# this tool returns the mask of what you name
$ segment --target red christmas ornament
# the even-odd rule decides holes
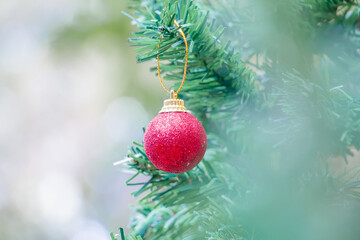
[[[196,166],[202,159],[205,153],[207,145],[207,137],[204,128],[198,120],[185,109],[183,100],[173,98],[164,101],[164,106],[160,112],[150,123],[145,131],[144,142],[145,153],[155,167],[163,171],[171,173],[182,173],[190,170]]]
[[[161,84],[166,91],[170,93],[171,99],[165,100],[159,115],[152,120],[145,131],[144,142],[145,153],[154,166],[163,171],[171,173],[182,173],[190,170],[196,166],[202,159],[205,153],[207,145],[207,139],[205,131],[200,122],[186,110],[183,100],[176,98],[184,83],[187,71],[188,47],[186,36],[175,19],[174,22],[185,43],[185,59],[183,79],[179,88],[176,92],[167,90],[162,81],[160,73],[159,55],[157,55],[157,66],[159,79]],[[158,47],[160,48],[161,38]]]

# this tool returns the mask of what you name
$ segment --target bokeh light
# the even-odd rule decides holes
[[[156,114],[161,103],[161,96],[155,98],[161,91],[155,81],[148,81],[155,76],[149,73],[149,65],[138,65],[134,54],[127,44],[127,39],[131,31],[129,19],[119,13],[126,8],[127,1],[113,1],[58,0],[52,1],[38,0],[30,2],[15,0],[0,1],[0,171],[0,239],[19,239],[25,237],[30,240],[41,239],[57,240],[108,239],[109,233],[120,226],[126,226],[130,217],[129,204],[134,204],[135,200],[130,194],[136,187],[126,188],[124,182],[132,175],[120,171],[121,167],[114,167],[112,163],[126,157],[128,144],[134,140],[141,141],[144,127],[151,116]]]

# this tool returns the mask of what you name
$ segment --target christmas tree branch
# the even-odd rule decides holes
[[[348,156],[350,147],[360,148],[360,100],[345,92],[337,83],[336,79],[330,79],[321,64],[315,61],[314,51],[303,51],[297,60],[289,52],[282,55],[272,49],[273,40],[267,45],[250,45],[246,51],[239,53],[233,47],[245,44],[239,39],[233,43],[225,40],[232,35],[224,29],[239,28],[243,19],[251,23],[251,16],[227,7],[215,13],[216,6],[222,1],[203,1],[197,6],[189,0],[163,1],[135,1],[131,2],[137,18],[131,17],[139,29],[129,41],[136,49],[139,62],[154,60],[159,53],[162,63],[160,67],[165,78],[175,82],[174,89],[178,87],[181,80],[185,53],[182,39],[173,23],[175,18],[185,33],[190,46],[188,78],[181,94],[194,114],[202,120],[209,136],[209,148],[204,160],[195,169],[184,174],[170,174],[157,170],[148,160],[140,143],[131,148],[129,167],[151,178],[146,183],[126,183],[142,185],[133,195],[142,197],[137,208],[138,213],[131,221],[133,233],[148,239],[201,239],[205,236],[210,239],[270,239],[280,230],[262,213],[268,211],[273,216],[284,211],[293,216],[299,214],[293,204],[283,200],[300,189],[304,199],[311,198],[316,191],[317,196],[330,195],[332,199],[339,195],[340,189],[347,189],[341,197],[360,198],[354,191],[359,184],[356,180],[342,185],[335,175],[330,174],[325,162],[335,156]],[[319,39],[327,34],[334,21],[344,23],[346,16],[355,16],[357,3],[353,1],[326,1],[325,5],[316,1],[306,1],[302,4],[285,1],[274,3],[276,11],[286,8],[284,28],[297,47],[302,50],[309,48],[305,40],[321,27],[325,29]],[[254,60],[252,56],[256,56],[255,69],[259,77],[240,60],[245,57],[250,65]],[[260,229],[266,229],[269,235],[265,237],[252,230],[256,226]],[[327,56],[337,59],[329,49],[322,49]],[[271,210],[261,201],[271,195],[266,204],[272,203]],[[228,17],[234,19],[234,25],[226,25]],[[351,36],[347,30],[343,35],[350,42]],[[298,53],[296,48],[287,48],[292,53]],[[360,42],[347,46],[349,51]],[[217,24],[214,16],[222,16]],[[243,37],[242,31],[235,31],[238,35]],[[200,10],[199,5],[211,11]],[[203,222],[200,226],[192,227],[198,222]],[[272,225],[273,229],[267,229],[265,225]],[[249,6],[246,11],[256,11]],[[304,14],[309,18],[301,19]],[[355,81],[349,81],[349,87]],[[259,218],[254,222],[254,215]]]

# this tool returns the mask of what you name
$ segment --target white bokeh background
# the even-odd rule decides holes
[[[96,240],[109,239],[109,231],[116,231],[119,226],[126,227],[130,214],[129,204],[136,202],[130,194],[137,187],[126,187],[124,183],[131,175],[120,171],[120,167],[114,167],[113,162],[124,159],[128,147],[134,140],[142,141],[142,130],[160,107],[163,95],[154,75],[149,72],[149,64],[136,64],[136,58],[126,42],[130,34],[130,20],[121,15],[121,11],[126,9],[126,1],[117,1],[116,8],[107,6],[115,1],[57,0],[50,1],[42,0],[29,1],[15,0],[2,0],[0,4],[0,239],[8,240],[25,239],[47,239]],[[101,33],[87,38],[64,54],[61,49],[53,50],[62,29],[76,24],[78,30],[90,25],[78,19],[79,15],[90,16],[93,22],[109,21],[109,7],[114,12],[119,25],[128,26],[119,29],[120,39]],[[71,43],[65,41],[64,46]]]

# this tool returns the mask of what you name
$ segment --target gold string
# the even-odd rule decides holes
[[[183,78],[182,82],[178,90],[174,92],[173,91],[175,99],[178,93],[179,93],[183,86],[185,81],[187,69],[188,53],[188,45],[185,34],[181,28],[178,29],[184,40],[186,50],[185,53],[185,62]],[[161,84],[165,91],[166,91],[169,93],[171,93],[165,86],[162,80],[160,72],[159,57],[159,51],[158,49],[157,62],[157,66],[158,74],[160,81]],[[175,23],[176,27],[179,27],[178,21],[174,20],[174,25]],[[162,35],[160,37],[158,48],[160,48],[161,39]]]

